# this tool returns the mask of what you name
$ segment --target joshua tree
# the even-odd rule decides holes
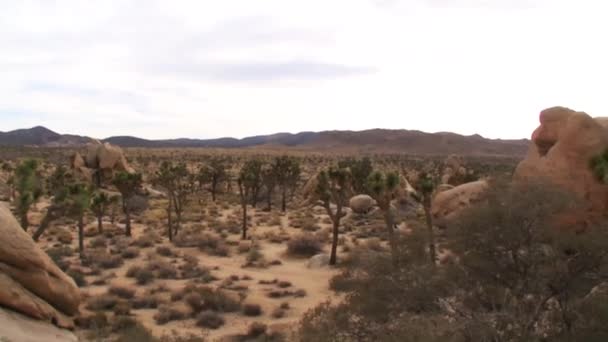
[[[366,157],[359,160],[353,159],[349,159],[339,162],[338,165],[341,168],[349,168],[351,172],[352,178],[352,187],[355,193],[362,194],[367,192],[366,184],[369,177],[373,171],[373,167],[370,158]]]
[[[218,157],[212,157],[207,165],[202,165],[199,171],[197,178],[200,188],[203,189],[205,184],[209,184],[209,191],[212,197],[212,201],[215,202],[216,200],[218,188],[221,184],[228,181],[229,177],[227,170],[226,162]]]
[[[316,193],[331,220],[333,224],[333,230],[332,245],[329,264],[335,266],[337,259],[337,250],[339,230],[340,221],[343,216],[343,205],[346,201],[351,193],[351,175],[349,169],[345,168],[340,168],[330,167],[329,170],[324,170],[319,173]],[[331,207],[332,201],[336,206],[335,211]]]
[[[91,208],[92,212],[96,215],[98,226],[98,231],[100,234],[103,233],[103,216],[105,215],[108,208],[111,204],[112,200],[110,195],[103,191],[99,190],[92,195]]]
[[[29,224],[27,216],[30,208],[39,198],[42,194],[42,186],[41,175],[37,172],[38,162],[33,159],[28,159],[19,164],[15,171],[14,178],[14,185],[17,192],[16,205],[15,205],[17,213],[20,219],[20,223],[23,229],[27,231]]]
[[[113,180],[114,185],[122,195],[122,208],[126,218],[125,236],[131,236],[131,213],[132,209],[131,200],[136,196],[137,192],[141,187],[142,183],[142,175],[138,173],[119,172],[115,176]]]
[[[87,185],[80,183],[69,185],[68,189],[67,208],[69,214],[77,220],[79,248],[79,253],[81,260],[84,256],[84,218],[86,211],[91,207],[91,190]]]
[[[178,233],[181,223],[181,219],[183,211],[191,194],[194,192],[194,176],[188,170],[185,164],[173,165],[168,162],[163,162],[160,169],[156,175],[156,182],[166,189],[169,201],[167,209],[168,223],[168,235],[171,242],[174,236]],[[172,211],[175,211],[176,217],[176,221],[172,222]]]
[[[262,169],[262,182],[267,191],[266,196],[267,206],[266,210],[271,211],[272,209],[272,197],[276,187],[277,183],[277,171],[275,165],[269,164],[265,164]]]
[[[249,160],[241,168],[237,181],[243,214],[242,239],[247,239],[247,228],[248,224],[247,219],[247,206],[250,200],[254,190],[259,183],[261,164],[258,160]]]
[[[377,204],[382,211],[384,215],[386,226],[394,262],[397,262],[396,242],[394,230],[394,220],[393,213],[391,210],[391,201],[397,197],[399,189],[399,184],[400,180],[398,174],[391,172],[385,174],[379,171],[374,171],[368,179],[367,186],[370,195],[376,200]]]
[[[288,191],[293,192],[296,187],[300,177],[301,172],[298,160],[286,156],[276,157],[273,166],[273,168],[277,178],[277,183],[281,192],[281,208],[282,212],[286,212],[286,199]]]
[[[51,202],[49,207],[39,226],[33,235],[34,241],[38,241],[40,237],[52,222],[67,214],[69,190],[68,184],[72,183],[73,179],[63,166],[59,166],[47,180],[47,186],[48,192],[51,197]]]
[[[428,236],[429,252],[431,263],[434,265],[437,259],[436,250],[435,237],[431,213],[432,199],[432,195],[435,189],[435,183],[436,183],[430,175],[424,172],[419,179],[419,184],[418,188],[422,196],[422,202],[425,215],[425,219],[426,223]]]

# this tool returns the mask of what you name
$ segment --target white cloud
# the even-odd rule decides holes
[[[5,130],[42,124],[59,131],[103,137],[110,135],[135,135],[152,138],[242,136],[277,132],[334,129],[399,128],[457,132],[507,138],[528,136],[536,124],[538,111],[552,105],[566,105],[598,115],[608,114],[608,105],[602,101],[608,70],[608,53],[603,43],[608,24],[601,15],[608,7],[602,1],[528,0],[311,0],[307,1],[269,0],[260,1],[230,0],[218,2],[188,1],[105,1],[101,2],[24,0],[18,2],[0,0],[0,116]]]

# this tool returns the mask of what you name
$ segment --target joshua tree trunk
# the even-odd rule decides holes
[[[38,228],[33,235],[33,239],[34,241],[38,241],[40,237],[48,227],[57,217],[57,215],[53,212],[53,208],[52,207],[48,209],[47,213],[43,218]]]
[[[29,223],[27,210],[26,210],[20,214],[20,224],[24,231],[28,231],[27,230],[29,226]]]
[[[267,196],[267,202],[268,208],[267,206],[268,211],[272,211],[272,192],[273,191],[269,190]]]
[[[97,216],[98,230],[99,234],[102,234],[103,232],[103,217],[101,213],[98,213]]]
[[[123,205],[123,209],[125,214],[126,224],[125,235],[129,237],[131,237],[132,236],[131,231],[131,215],[130,210],[125,202]]]
[[[392,259],[394,264],[397,265],[398,263],[397,245],[396,236],[394,229],[394,219],[389,206],[389,210],[385,210],[385,220],[388,237],[389,244],[391,249]]]
[[[173,241],[173,236],[172,217],[172,200],[170,196],[169,197],[169,203],[167,209],[168,230],[168,236],[170,241]]]
[[[286,211],[286,189],[287,188],[283,187],[282,192],[282,198],[281,202],[282,208],[282,212],[285,213]]]
[[[433,225],[431,213],[431,200],[430,196],[425,196],[423,200],[424,201],[423,205],[424,209],[427,228],[429,248],[429,253],[431,262],[434,266],[437,260],[436,251],[435,237],[433,229]]]
[[[338,244],[339,228],[340,222],[342,215],[342,208],[341,204],[337,204],[336,214],[332,214],[329,204],[326,204],[326,209],[333,223],[333,229],[332,244],[330,258],[329,265],[335,265],[337,262],[337,248]]]
[[[243,217],[242,235],[242,239],[245,240],[247,239],[247,228],[248,230],[247,221],[247,203],[246,199],[242,201]]]
[[[216,201],[216,196],[217,186],[217,182],[216,180],[212,180],[211,188],[211,192],[212,200],[215,204]]]
[[[80,215],[78,219],[78,227],[79,253],[80,259],[84,259],[84,215]]]

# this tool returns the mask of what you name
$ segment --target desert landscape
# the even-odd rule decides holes
[[[608,31],[608,2],[593,0],[233,0],[211,1],[189,0],[0,0],[0,342],[608,342],[608,103],[605,99],[608,51],[602,43]]]
[[[93,140],[79,146],[50,147],[38,146],[4,147],[2,159],[2,248],[0,269],[3,339],[10,341],[339,341],[405,340],[434,341],[450,337],[455,341],[486,340],[497,334],[513,334],[507,340],[531,339],[547,334],[554,336],[603,336],[601,307],[605,308],[606,232],[603,223],[608,189],[602,179],[608,136],[604,121],[560,106],[542,111],[539,128],[533,132],[528,153],[519,160],[510,155],[444,155],[412,156],[380,153],[362,157],[335,152],[291,151],[289,147],[216,149],[202,148],[124,148]],[[545,254],[530,258],[525,253],[537,253],[535,245],[565,250],[564,236],[572,243],[565,256]],[[481,309],[495,291],[511,298],[494,309]],[[562,299],[570,306],[572,321],[554,318]],[[537,310],[525,315],[519,311],[538,300]],[[521,257],[504,259],[514,247]],[[479,290],[460,293],[477,281]],[[506,278],[494,284],[492,271]],[[497,198],[503,209],[490,207]],[[588,310],[594,319],[582,321]],[[589,297],[598,308],[588,307]],[[556,237],[545,228],[564,235]]]

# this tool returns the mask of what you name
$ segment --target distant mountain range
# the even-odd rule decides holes
[[[243,139],[229,138],[207,139],[208,140],[194,139],[148,140],[131,136],[117,136],[104,139],[102,141],[124,147],[167,148],[286,148],[301,150],[342,152],[347,153],[397,153],[427,155],[444,155],[448,154],[479,155],[522,156],[526,153],[529,141],[525,139],[515,140],[488,139],[478,135],[465,136],[448,132],[432,133],[410,130],[371,129],[362,131],[334,131],[290,133],[281,133],[270,135],[248,137]],[[91,142],[91,138],[74,135],[63,135],[40,126],[28,129],[21,129],[8,132],[0,132],[0,145],[21,146],[39,146],[48,147],[79,146]]]

